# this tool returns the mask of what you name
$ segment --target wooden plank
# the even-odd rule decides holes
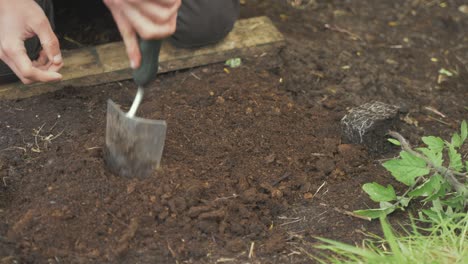
[[[219,43],[195,49],[179,49],[172,46],[167,42],[163,43],[160,56],[160,73],[190,68],[224,61],[232,57],[253,58],[269,56],[276,56],[279,51],[286,44],[283,35],[278,31],[269,18],[265,17],[257,17],[237,21],[232,31],[224,40]],[[63,80],[55,83],[40,83],[29,85],[18,83],[0,85],[0,99],[19,99],[38,95],[43,93],[55,91],[67,86],[90,86],[110,82],[131,79],[131,71],[123,42],[116,42],[97,46],[63,52],[64,66],[62,70]]]

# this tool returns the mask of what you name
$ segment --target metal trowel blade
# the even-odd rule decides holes
[[[165,120],[152,120],[136,117],[130,117],[118,107],[119,106],[109,99],[107,109],[106,141],[105,160],[109,168],[112,172],[121,176],[132,178],[135,177],[142,178],[150,176],[154,170],[159,168],[165,141],[167,126]]]

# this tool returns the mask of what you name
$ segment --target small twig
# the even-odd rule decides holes
[[[429,166],[442,175],[457,192],[458,193],[465,197],[468,197],[468,192],[466,192],[466,187],[456,179],[455,175],[462,176],[466,176],[466,173],[461,173],[455,172],[451,169],[435,165],[433,162],[423,155],[418,152],[413,150],[407,140],[401,135],[397,132],[393,131],[389,131],[388,134],[393,137],[397,139],[401,144],[402,149],[415,156],[424,160]]]
[[[195,73],[191,72],[190,74],[195,78],[198,80],[202,80],[199,76],[198,77]]]
[[[322,206],[323,206],[331,208],[337,212],[345,215],[354,217],[365,220],[369,221],[373,220],[370,217],[362,216],[349,211],[343,210],[339,208],[330,206],[326,204],[322,203],[319,204]]]
[[[33,147],[33,152],[35,149],[35,152],[41,152],[40,147],[39,147],[37,139],[41,130],[42,130],[45,124],[45,123],[36,131],[35,132],[34,137],[36,148],[34,149]]]
[[[284,174],[278,179],[274,181],[274,182],[270,185],[274,187],[275,186],[282,182],[284,180],[290,177],[291,175],[291,173],[287,172]]]
[[[326,24],[323,26],[327,29],[341,33],[343,33],[348,35],[354,40],[362,40],[357,34],[353,33],[346,29],[342,28],[339,27],[335,25]]]
[[[18,149],[24,151],[25,153],[27,152],[26,148],[22,147],[12,146],[14,147],[10,147],[0,150],[0,152],[12,150]]]
[[[56,126],[58,123],[58,121],[56,121],[53,126],[49,129],[49,132],[53,132],[52,131]]]
[[[295,218],[294,220],[280,224],[279,226],[283,226],[296,223],[301,221],[303,219],[301,218]]]
[[[65,40],[70,42],[78,46],[79,47],[84,47],[84,45],[77,41],[67,36],[64,36],[64,38]]]
[[[325,180],[319,187],[314,194],[313,197],[315,197],[321,189],[325,186],[326,182]]]
[[[250,248],[248,256],[249,260],[250,259],[252,258],[254,254],[254,250],[255,242],[251,242]]]
[[[448,126],[452,126],[450,124],[446,122],[431,116],[428,116],[428,118],[435,121]]]
[[[96,147],[92,147],[85,149],[88,150],[100,149],[103,147],[94,146]]]
[[[309,155],[313,156],[320,157],[328,156],[326,154],[320,153],[312,153]]]
[[[442,118],[446,118],[446,115],[445,115],[436,109],[432,107],[428,106],[430,107],[423,107],[427,110],[442,117]]]
[[[226,200],[236,198],[240,196],[236,194],[231,195],[233,196],[221,197],[217,198],[214,200],[213,200],[214,202],[222,200]]]

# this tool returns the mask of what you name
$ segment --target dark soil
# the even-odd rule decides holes
[[[467,115],[468,15],[457,10],[463,1],[445,1],[446,8],[436,1],[308,1],[310,5],[295,7],[291,4],[302,1],[247,1],[242,10],[242,17],[265,15],[270,17],[287,38],[288,45],[281,54],[284,63],[280,68],[264,70],[254,61],[244,60],[241,67],[225,72],[222,64],[162,75],[150,88],[138,115],[146,118],[166,120],[169,126],[162,168],[147,180],[129,180],[113,175],[106,170],[102,159],[107,98],[111,99],[128,109],[136,89],[131,81],[92,87],[70,87],[57,92],[19,101],[0,101],[0,217],[0,259],[2,263],[142,263],[213,263],[222,262],[245,263],[296,263],[313,262],[307,256],[316,235],[351,243],[362,241],[365,232],[379,233],[379,224],[350,216],[344,212],[375,206],[360,189],[364,182],[375,181],[384,184],[392,182],[389,175],[380,165],[379,159],[395,155],[389,152],[382,156],[369,155],[364,146],[341,144],[340,121],[349,107],[376,100],[400,106],[404,113],[400,131],[415,144],[422,134],[449,135]],[[73,39],[83,45],[98,43],[97,37],[81,38],[76,34]],[[437,75],[441,67],[454,72],[454,76],[443,79]],[[392,216],[392,221],[406,221],[403,213]],[[106,40],[115,40],[115,29],[110,29]],[[445,117],[436,114],[427,107],[439,110]]]

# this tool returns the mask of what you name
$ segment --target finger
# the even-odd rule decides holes
[[[59,73],[51,71],[40,70],[40,69],[33,67],[32,63],[27,55],[24,49],[22,51],[17,53],[13,59],[10,55],[9,58],[14,64],[16,68],[19,72],[19,76],[23,78],[28,79],[32,81],[39,81],[44,82],[57,81],[61,79],[62,75]]]
[[[127,0],[126,2],[136,5],[142,4],[144,2],[148,2],[153,4],[156,3],[159,5],[167,7],[170,7],[175,5],[180,4],[181,0],[156,0],[158,1],[152,0]]]
[[[39,67],[47,65],[49,62],[47,55],[44,50],[41,50],[39,54],[39,56],[36,60],[32,62],[34,67]]]
[[[174,13],[172,17],[169,18],[170,23],[167,22],[163,23],[156,23],[140,13],[138,10],[130,6],[125,9],[125,15],[131,23],[133,27],[138,33],[141,38],[146,39],[161,39],[171,35],[175,32],[177,13]]]
[[[53,31],[49,21],[45,15],[37,23],[33,23],[31,26],[32,29],[37,35],[40,40],[43,49],[47,55],[48,60],[54,64],[58,64],[62,63],[62,57],[59,42],[54,32]]]
[[[122,36],[124,43],[126,47],[126,51],[130,61],[131,68],[135,69],[139,67],[141,59],[141,55],[138,44],[138,41],[135,30],[133,28],[126,17],[119,11],[115,11],[111,10],[111,12]]]
[[[3,57],[2,59],[9,67],[15,74],[20,80],[21,82],[25,84],[29,84],[33,83],[33,81],[29,79],[25,78],[21,75],[21,73],[17,68],[13,62],[7,57]]]
[[[174,1],[175,0],[170,0],[170,5],[164,5],[160,2],[150,1],[141,1],[132,5],[134,9],[138,10],[141,14],[146,17],[150,20],[158,24],[162,24],[167,22],[171,20],[176,12],[180,6],[180,0]],[[129,9],[124,9],[127,10]]]

